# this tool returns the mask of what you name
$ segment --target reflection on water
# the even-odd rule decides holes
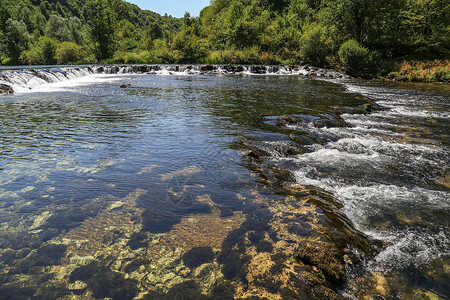
[[[0,294],[15,299],[34,297],[46,299],[58,298],[169,299],[216,299],[245,298],[260,299],[339,298],[338,289],[359,297],[378,294],[387,298],[438,295],[443,297],[448,289],[448,169],[448,94],[445,90],[431,91],[388,89],[380,83],[365,88],[353,82],[343,85],[291,76],[178,76],[112,75],[52,91],[10,95],[0,98]],[[313,120],[334,117],[333,106],[362,106],[368,100],[354,91],[374,98],[387,109],[367,115],[343,115],[353,128],[314,128]],[[276,121],[281,115],[294,115],[305,121],[301,124],[282,126]],[[354,229],[352,222],[358,229],[383,242],[375,241]],[[127,89],[118,88],[121,82],[131,83]]]

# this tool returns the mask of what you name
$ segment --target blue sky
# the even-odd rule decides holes
[[[128,2],[138,5],[140,8],[150,10],[158,13],[162,15],[166,13],[175,17],[182,17],[187,10],[192,16],[198,16],[200,11],[205,7],[209,5],[210,0],[196,0],[192,1],[180,0],[125,0]]]

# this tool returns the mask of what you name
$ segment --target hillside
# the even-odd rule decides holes
[[[60,1],[12,0],[0,0],[0,37],[2,41],[2,54],[4,63],[20,63],[31,64],[87,62],[148,63],[236,63],[259,64],[297,64],[304,63],[320,66],[343,67],[352,75],[382,74],[392,70],[395,63],[405,60],[441,60],[436,63],[424,65],[438,66],[434,76],[439,80],[448,75],[448,59],[450,55],[450,2],[443,0],[254,0],[213,0],[210,5],[202,10],[199,18],[192,18],[188,13],[180,20],[145,10],[121,0],[66,0]]]
[[[96,27],[106,25],[99,19],[106,16],[110,17],[110,29],[114,37],[109,41],[113,47],[114,51],[128,51],[136,49],[138,44],[143,45],[148,44],[148,34],[160,38],[170,38],[181,26],[181,20],[170,16],[162,16],[154,12],[141,9],[137,6],[121,0],[51,0],[47,1],[27,0],[0,0],[0,54],[6,62],[35,64],[56,63],[56,58],[43,57],[37,53],[47,46],[51,52],[55,52],[58,46],[64,42],[72,42],[83,48],[72,45],[72,52],[84,52],[74,55],[84,61],[94,61],[93,52],[97,45],[94,32]],[[65,60],[60,62],[64,63],[75,62]],[[97,10],[102,6],[102,11]]]

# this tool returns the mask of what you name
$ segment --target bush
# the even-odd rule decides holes
[[[140,64],[157,63],[161,63],[161,60],[156,57],[152,55],[147,51],[143,51],[125,52],[121,50],[119,50],[115,52],[114,56],[114,60],[119,63],[132,64]]]
[[[369,72],[371,61],[368,49],[361,46],[359,44],[356,40],[350,39],[341,45],[340,49],[338,53],[340,60],[344,66],[348,68],[349,73],[353,74],[358,75]]]
[[[86,54],[82,47],[82,46],[72,42],[63,42],[57,48],[55,57],[56,57],[58,64],[68,64],[85,59],[86,58]]]
[[[311,64],[318,66],[322,66],[325,64],[327,53],[327,47],[323,35],[323,31],[321,26],[316,25],[310,27],[306,29],[300,40],[301,45],[299,53],[303,60]]]
[[[156,57],[163,63],[168,63],[173,62],[172,57],[172,56],[165,41],[164,41],[160,39],[157,39],[153,41],[152,55]]]
[[[37,41],[32,48],[23,52],[22,53],[20,58],[24,62],[31,65],[32,64],[36,65],[39,64],[52,64],[56,63],[55,56],[57,45],[57,41],[53,39],[48,37],[42,36]]]
[[[394,72],[389,73],[388,78],[399,81],[427,82],[450,82],[450,60],[435,60],[427,62],[413,61],[404,61],[396,65]]]
[[[179,55],[175,55],[179,61],[177,62],[195,62],[202,58],[206,57],[208,50],[208,44],[206,40],[199,37],[195,35],[194,28],[189,27],[181,31],[174,37],[172,46],[173,50],[179,51]]]

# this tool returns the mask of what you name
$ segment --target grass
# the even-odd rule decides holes
[[[396,81],[423,82],[450,82],[450,60],[434,60],[426,62],[420,61],[404,61],[399,63],[394,67],[394,71],[388,74],[387,78]]]

